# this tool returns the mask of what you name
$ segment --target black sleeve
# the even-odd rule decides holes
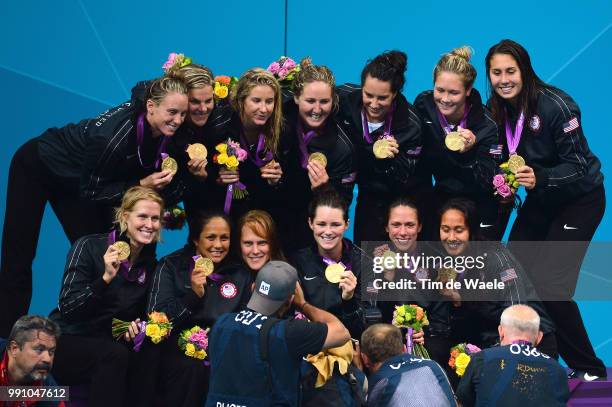
[[[492,180],[497,171],[497,163],[490,153],[491,146],[497,143],[498,137],[498,129],[496,124],[485,107],[480,122],[475,125],[473,129],[469,129],[476,135],[475,157],[471,170],[478,185],[483,192],[493,194]]]
[[[310,322],[302,320],[291,320],[287,322],[285,329],[285,336],[289,353],[296,358],[300,358],[309,354],[316,354],[322,351],[328,332],[328,328],[326,324],[317,322]]]
[[[463,407],[470,407],[474,405],[476,400],[475,385],[478,381],[483,362],[482,354],[477,354],[471,357],[472,359],[468,365],[465,372],[458,385],[456,393],[457,398]]]

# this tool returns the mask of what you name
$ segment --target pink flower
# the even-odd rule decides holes
[[[294,311],[294,319],[299,320],[305,320],[307,319],[304,314],[298,311]]]
[[[244,161],[247,157],[247,151],[241,148],[237,148],[236,151],[236,157],[240,162]]]
[[[278,71],[278,75],[281,80],[285,78],[289,73],[289,70],[283,67]]]
[[[288,57],[287,57],[284,62],[282,68],[287,69],[288,71],[296,67],[296,64],[294,60]]]
[[[268,66],[267,71],[268,71],[274,74],[278,74],[278,73],[280,69],[280,65],[279,63],[275,61]]]
[[[506,198],[512,195],[512,191],[510,187],[506,184],[504,182],[504,184],[498,187],[497,188],[497,192],[502,198]]]
[[[469,354],[472,354],[481,351],[481,349],[475,345],[471,344],[467,344],[466,347],[466,348]]]
[[[168,57],[168,60],[163,64],[162,68],[165,70],[166,70],[173,66],[178,55],[177,53],[170,53]]]
[[[498,174],[494,176],[493,181],[493,185],[495,188],[499,188],[501,186],[505,184],[504,176],[502,174]]]
[[[189,339],[190,339],[190,341],[196,344],[201,348],[199,349],[207,349],[208,345],[208,341],[207,332],[203,330],[197,332],[192,334]]]

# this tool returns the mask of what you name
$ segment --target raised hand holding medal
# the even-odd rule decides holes
[[[189,155],[189,160],[187,163],[187,167],[190,172],[195,176],[202,178],[206,178],[208,174],[206,173],[207,157],[208,151],[204,145],[200,143],[189,144],[185,152]]]
[[[450,125],[446,117],[442,114],[440,110],[436,108],[436,111],[440,125],[446,135],[444,141],[447,148],[451,151],[463,153],[471,148],[471,136],[473,136],[472,132],[466,129],[467,119],[470,110],[470,106],[466,103],[463,114],[456,131],[453,131],[453,126]]]

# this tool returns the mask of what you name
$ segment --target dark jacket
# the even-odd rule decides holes
[[[155,256],[155,244],[148,245],[143,248],[137,262],[128,273],[128,278],[136,280],[139,269],[144,268],[144,282],[128,281],[120,271],[108,285],[102,278],[105,268],[103,257],[109,245],[108,234],[96,234],[83,237],[75,242],[68,254],[58,306],[49,316],[60,325],[62,332],[66,334],[111,337],[112,319],[117,318],[124,321],[132,321],[138,318],[146,319],[146,295],[156,261]],[[123,235],[118,240],[128,241]]]
[[[537,109],[533,116],[525,119],[525,123],[517,153],[525,159],[527,165],[533,167],[536,178],[536,188],[527,191],[529,198],[555,205],[570,201],[589,192],[603,184],[600,161],[590,150],[583,130],[580,109],[573,99],[561,90],[554,88],[543,88],[538,91]],[[506,104],[511,128],[513,132],[519,115],[510,105]],[[505,128],[500,128],[500,142],[503,146],[504,159],[508,159],[508,152]]]
[[[493,197],[492,179],[497,172],[497,164],[489,152],[491,148],[497,141],[498,129],[488,110],[483,106],[480,95],[476,89],[472,89],[471,93],[466,102],[470,107],[467,118],[466,128],[472,131],[476,137],[476,145],[464,153],[455,152],[448,149],[445,145],[446,134],[443,129],[438,117],[438,110],[433,98],[433,90],[425,91],[418,95],[414,103],[423,121],[423,149],[419,165],[423,165],[423,171],[434,176],[437,189],[449,194],[460,194],[472,197],[479,196]]]
[[[424,175],[420,176],[416,173],[422,146],[422,124],[415,109],[400,92],[396,97],[396,104],[391,125],[391,133],[400,145],[400,153],[392,159],[377,159],[373,153],[372,145],[363,138],[362,112],[363,108],[361,88],[355,85],[345,84],[337,89],[340,96],[340,108],[339,117],[344,125],[349,126],[349,132],[357,151],[358,159],[357,181],[360,193],[384,193],[394,195],[410,194],[421,187],[431,185],[431,180]],[[371,137],[375,140],[382,136],[384,131],[384,126],[371,133]]]
[[[219,316],[228,312],[235,312],[243,308],[250,298],[253,275],[247,268],[231,259],[226,259],[215,267],[214,273],[223,277],[219,282],[208,278],[206,283],[204,296],[200,299],[191,288],[191,273],[193,269],[193,262],[192,257],[196,254],[193,246],[189,244],[183,248],[164,257],[160,261],[154,274],[148,301],[148,312],[160,311],[165,313],[174,325],[175,329],[187,329],[197,325],[203,327],[211,327]]]

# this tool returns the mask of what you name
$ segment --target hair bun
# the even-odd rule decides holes
[[[452,50],[450,54],[454,56],[462,58],[469,62],[471,58],[473,51],[471,47],[467,46],[463,46]]]

